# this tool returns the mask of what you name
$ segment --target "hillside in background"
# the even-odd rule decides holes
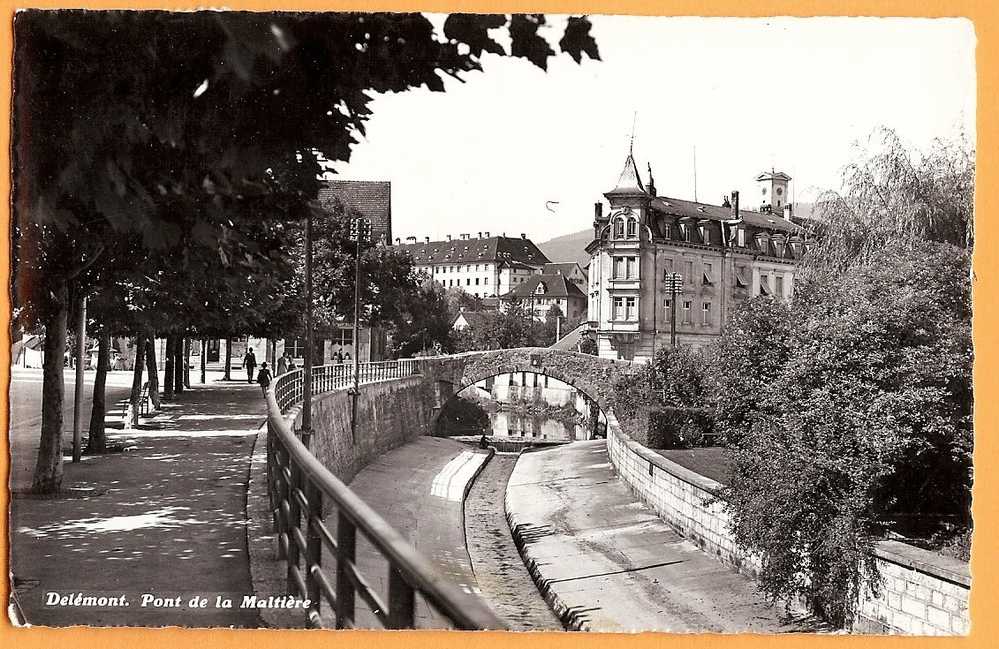
[[[586,229],[581,231],[560,236],[538,244],[538,248],[553,262],[566,262],[575,261],[584,267],[589,261],[589,256],[584,250],[593,238],[593,229]]]

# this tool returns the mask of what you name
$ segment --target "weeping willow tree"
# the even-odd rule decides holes
[[[922,240],[948,244],[970,251],[974,240],[973,208],[975,172],[975,151],[963,131],[950,139],[936,139],[926,151],[917,151],[908,145],[891,129],[880,127],[863,143],[855,143],[853,159],[843,168],[841,189],[823,192],[816,201],[815,216],[819,236],[803,266],[803,277],[840,273],[853,265],[875,259],[887,246],[908,247]]]
[[[775,600],[803,597],[817,613],[837,626],[849,626],[865,589],[878,590],[879,578],[874,552],[878,541],[892,531],[920,541],[935,537],[970,539],[972,430],[971,249],[973,242],[974,152],[964,138],[936,142],[925,152],[912,151],[892,130],[880,129],[844,169],[841,190],[824,194],[816,209],[814,245],[799,267],[791,305],[765,298],[750,300],[730,320],[716,351],[712,376],[716,425],[732,444],[733,458],[727,496],[734,533],[741,545],[761,558],[760,587]]]

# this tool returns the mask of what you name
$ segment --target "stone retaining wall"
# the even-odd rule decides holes
[[[858,632],[927,635],[966,634],[969,627],[970,570],[967,563],[897,542],[884,541],[876,549],[879,570],[883,578],[878,596],[865,587],[854,629]],[[723,485],[687,469],[638,444],[622,431],[613,413],[609,413],[607,443],[609,458],[620,476],[642,502],[654,509],[660,518],[711,555],[745,573],[755,577],[759,575],[759,560],[745,552],[735,541],[729,530],[729,517],[719,496]]]
[[[351,437],[351,396],[345,388],[319,395],[313,399],[312,424],[314,432],[309,449],[336,477],[347,484],[371,461],[386,452],[429,433],[435,402],[432,386],[421,375],[361,384],[358,401],[356,440]],[[301,425],[301,414],[297,413],[294,420],[296,429]]]

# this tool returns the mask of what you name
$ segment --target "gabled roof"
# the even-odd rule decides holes
[[[577,262],[556,262],[554,263],[547,263],[542,268],[542,274],[553,274],[560,273],[567,276],[571,275],[577,269],[582,270]]]
[[[668,197],[657,197],[650,202],[654,211],[663,214],[682,218],[686,217],[716,221],[727,221],[733,218],[732,208]],[[804,234],[804,229],[777,214],[765,214],[740,208],[739,216],[745,224],[758,228],[777,230],[787,233]]]
[[[476,262],[497,263],[509,262],[512,266],[519,263],[533,269],[549,263],[548,259],[530,239],[499,236],[486,238],[454,239],[450,241],[432,241],[428,243],[402,244],[396,246],[399,250],[409,252],[415,264],[478,263]]]
[[[356,211],[372,222],[372,238],[375,243],[383,236],[386,243],[391,242],[391,182],[384,181],[331,180],[327,180],[319,190],[318,201],[323,210],[332,211],[337,198],[348,211]]]
[[[452,329],[458,321],[463,319],[468,325],[472,327],[479,326],[486,319],[487,315],[486,313],[475,311],[463,311],[457,315],[455,319],[452,323]]]
[[[550,298],[573,298],[586,299],[586,295],[573,283],[567,280],[564,274],[558,273],[554,274],[538,274],[534,275],[501,297],[505,300],[518,299],[527,299],[534,296]],[[542,282],[545,286],[544,294],[536,293],[538,286]]]

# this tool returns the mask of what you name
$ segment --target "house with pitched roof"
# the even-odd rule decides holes
[[[526,281],[550,261],[523,232],[520,237],[490,236],[490,232],[479,232],[476,238],[467,233],[455,238],[449,235],[444,241],[431,241],[428,236],[420,243],[416,237],[408,237],[404,243],[397,238],[394,245],[411,256],[414,269],[432,279],[445,289],[457,287],[472,295],[482,298],[495,298],[503,295]]]
[[[759,295],[788,300],[793,292],[796,266],[810,246],[805,230],[792,220],[792,206],[788,201],[789,176],[779,171],[764,172],[757,177],[763,200],[756,210],[741,207],[738,192],[734,192],[719,205],[657,195],[650,166],[647,184],[642,182],[633,154],[629,152],[616,186],[604,194],[611,208],[605,216],[602,201],[595,204],[593,239],[586,249],[591,259],[588,268],[588,321],[595,332],[600,357],[647,362],[659,347],[676,344],[697,349],[718,338],[724,321],[739,303]],[[678,280],[678,292],[670,291],[670,278]]]
[[[391,222],[391,181],[339,180],[328,180],[323,182],[317,198],[322,209],[329,213],[335,211],[337,201],[345,208],[348,214],[355,213],[371,221],[372,242],[387,244],[392,241]]]
[[[587,295],[560,271],[549,274],[536,274],[499,298],[504,303],[518,303],[537,320],[543,320],[552,306],[558,306],[567,321],[575,321],[586,316],[587,309]]]

